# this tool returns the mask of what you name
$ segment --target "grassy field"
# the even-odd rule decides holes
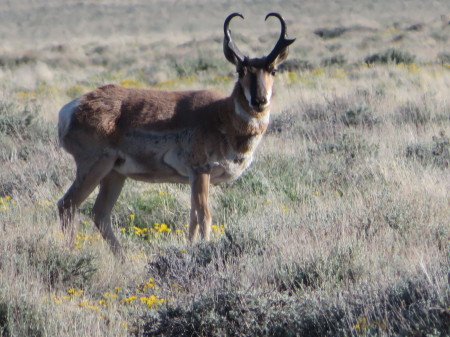
[[[0,252],[0,336],[392,336],[450,336],[450,177],[450,4],[446,1],[323,1],[151,1],[69,1],[19,0],[0,3]],[[186,240],[190,198],[187,186],[145,184],[128,181],[113,213],[114,229],[125,248],[126,263],[116,260],[100,237],[89,217],[95,194],[83,204],[77,219],[78,232],[74,246],[67,247],[60,229],[55,204],[72,182],[75,167],[72,158],[58,147],[56,127],[58,109],[69,100],[100,85],[114,82],[130,87],[177,89],[206,88],[230,93],[235,79],[234,70],[222,55],[222,20],[233,11],[241,11],[247,20],[233,22],[233,33],[240,49],[255,57],[269,52],[280,32],[277,20],[263,21],[268,11],[280,11],[288,22],[289,36],[298,38],[276,79],[276,93],[271,124],[251,167],[239,180],[212,188],[213,241],[192,246]]]

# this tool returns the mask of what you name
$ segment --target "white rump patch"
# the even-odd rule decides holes
[[[78,105],[79,99],[76,99],[63,106],[59,112],[58,119],[58,133],[61,145],[62,146],[64,146],[63,141],[64,136],[68,133],[72,119],[75,109]]]

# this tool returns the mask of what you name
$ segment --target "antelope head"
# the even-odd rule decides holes
[[[238,13],[232,13],[226,19],[224,23],[224,44],[223,48],[226,59],[236,66],[236,70],[239,76],[237,84],[244,95],[249,108],[245,110],[255,117],[266,110],[270,105],[272,96],[273,78],[277,70],[277,66],[287,58],[289,47],[296,39],[287,39],[287,31],[286,24],[282,16],[278,13],[268,13],[265,20],[272,16],[278,18],[281,24],[281,31],[280,36],[273,50],[266,56],[259,58],[250,58],[244,55],[238,48],[232,39],[229,25],[232,19],[237,16],[244,18],[242,14]]]

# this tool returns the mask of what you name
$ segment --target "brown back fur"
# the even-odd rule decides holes
[[[217,118],[217,109],[211,108],[211,104],[219,106],[218,102],[224,99],[223,95],[210,91],[163,91],[157,90],[124,88],[118,85],[110,84],[96,89],[82,96],[75,113],[75,117],[78,123],[96,131],[100,135],[112,141],[118,141],[129,129],[138,128],[158,131],[177,130],[196,125],[212,123],[212,118]]]

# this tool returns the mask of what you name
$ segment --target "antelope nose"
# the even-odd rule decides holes
[[[253,106],[257,107],[261,107],[266,105],[267,103],[267,99],[265,97],[261,97],[259,98],[253,98],[251,103],[252,103]]]

